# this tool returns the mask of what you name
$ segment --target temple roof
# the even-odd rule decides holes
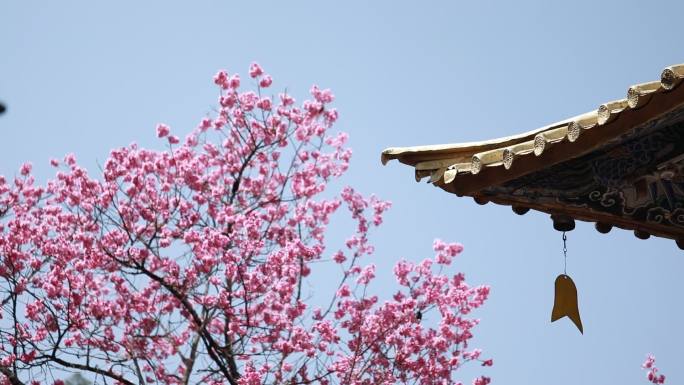
[[[426,178],[434,185],[459,196],[471,196],[479,203],[491,202],[513,206],[515,213],[523,213],[530,209],[546,212],[562,222],[575,219],[596,222],[598,231],[607,232],[612,226],[633,230],[640,239],[651,235],[675,239],[680,247],[684,247],[684,87],[679,87],[684,79],[684,63],[664,68],[659,81],[637,84],[628,88],[626,98],[602,104],[595,110],[524,133],[480,142],[389,148],[382,152],[382,164],[394,159],[414,167],[416,181]]]

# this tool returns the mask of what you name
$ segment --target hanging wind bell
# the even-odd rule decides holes
[[[583,328],[578,308],[577,291],[576,287],[572,279],[567,274],[561,274],[556,278],[555,285],[555,296],[551,319],[552,322],[566,316],[573,322],[583,335]]]
[[[572,279],[567,274],[567,237],[565,232],[574,229],[574,220],[570,223],[557,223],[554,219],[554,228],[563,232],[564,273],[559,275],[555,281],[554,303],[551,316],[551,323],[566,316],[575,324],[579,331],[583,334],[583,329],[578,306],[577,289]]]

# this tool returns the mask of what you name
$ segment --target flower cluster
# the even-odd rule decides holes
[[[468,345],[478,321],[467,316],[486,301],[489,287],[467,285],[462,274],[446,275],[442,272],[462,250],[462,245],[434,242],[436,257],[417,264],[401,261],[394,270],[399,290],[383,302],[369,288],[378,273],[373,264],[363,262],[374,252],[368,233],[380,224],[389,203],[372,196],[367,198],[349,186],[338,194],[324,193],[330,182],[347,171],[351,154],[345,133],[330,133],[338,117],[331,91],[313,86],[310,99],[298,104],[291,95],[266,96],[273,79],[256,63],[248,71],[257,91],[242,91],[240,75],[219,71],[213,79],[219,90],[217,114],[202,119],[196,128],[182,139],[168,125],[158,124],[155,134],[165,142],[166,150],[154,151],[133,145],[112,150],[99,175],[93,177],[71,156],[49,162],[59,171],[43,186],[37,186],[27,163],[11,181],[0,176],[0,379],[2,384],[47,384],[63,370],[77,370],[90,375],[97,383],[136,384],[330,384],[452,384],[457,370],[468,361],[491,367],[492,361]],[[308,302],[313,262],[328,262],[342,266],[339,285],[327,308],[312,308]],[[326,229],[333,214],[346,207],[356,226],[344,245],[337,250],[326,243]],[[478,377],[473,384],[489,384],[488,377]]]
[[[648,381],[654,384],[665,384],[665,376],[662,374],[658,374],[658,369],[655,365],[655,358],[653,355],[649,354],[647,358],[643,364],[642,363],[642,368],[647,371],[647,377]]]

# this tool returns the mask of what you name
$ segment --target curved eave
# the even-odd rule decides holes
[[[636,126],[644,123],[684,104],[684,87],[678,87],[684,79],[684,64],[669,66],[663,70],[660,81],[637,84],[628,88],[627,98],[602,104],[595,110],[531,131],[511,136],[478,142],[459,143],[408,147],[392,147],[382,151],[381,160],[383,164],[395,159],[400,162],[414,167],[416,180],[428,177],[432,183],[458,195],[470,195],[485,187],[501,183],[537,170],[587,153]]]
[[[634,230],[636,236],[643,239],[651,235],[677,240],[678,247],[684,248],[684,232],[656,224],[637,223],[617,216],[604,213],[589,213],[579,209],[559,207],[549,207],[519,198],[508,196],[483,196],[483,190],[592,152],[598,148],[619,139],[622,135],[671,111],[684,108],[684,64],[669,66],[662,71],[660,81],[637,84],[629,87],[626,98],[602,104],[596,110],[534,130],[516,135],[479,142],[424,146],[388,148],[382,152],[381,159],[383,165],[393,159],[413,167],[417,181],[427,177],[432,184],[454,194],[472,196],[479,205],[491,202],[512,207],[514,212],[523,214],[530,209],[555,215],[562,214],[578,220],[596,223],[599,232],[607,232],[612,227]]]

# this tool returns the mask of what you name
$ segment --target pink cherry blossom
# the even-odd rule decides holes
[[[161,138],[168,136],[170,132],[170,129],[167,125],[163,124],[158,124],[156,128],[157,134],[158,137]]]
[[[648,381],[654,384],[664,384],[666,377],[662,374],[658,374],[658,369],[655,365],[655,358],[653,355],[649,354],[646,359],[642,366],[643,369],[647,370],[646,377]]]
[[[260,87],[266,88],[272,85],[272,79],[270,75],[266,75],[264,76],[263,76],[259,83]]]
[[[240,77],[238,74],[234,74],[236,75],[231,76],[228,81],[228,88],[235,90],[236,89],[240,87]]]
[[[270,111],[272,107],[272,103],[270,98],[263,97],[265,98],[261,98],[256,104],[257,107],[261,109],[266,111]]]
[[[229,84],[228,83],[228,79],[229,79],[228,75],[226,71],[221,70],[221,71],[216,72],[218,73],[214,76],[214,83],[224,89],[227,89]]]
[[[26,176],[29,175],[32,169],[32,165],[30,162],[26,162],[28,163],[25,163],[21,166],[20,173],[22,176]]]
[[[291,98],[293,97],[289,95],[284,93],[281,93],[279,96],[283,107],[287,107],[293,105],[294,103],[294,98]],[[284,110],[282,111],[286,111],[288,110]]]
[[[250,65],[249,72],[250,77],[255,78],[259,77],[263,74],[263,70],[259,64],[255,62]]]

